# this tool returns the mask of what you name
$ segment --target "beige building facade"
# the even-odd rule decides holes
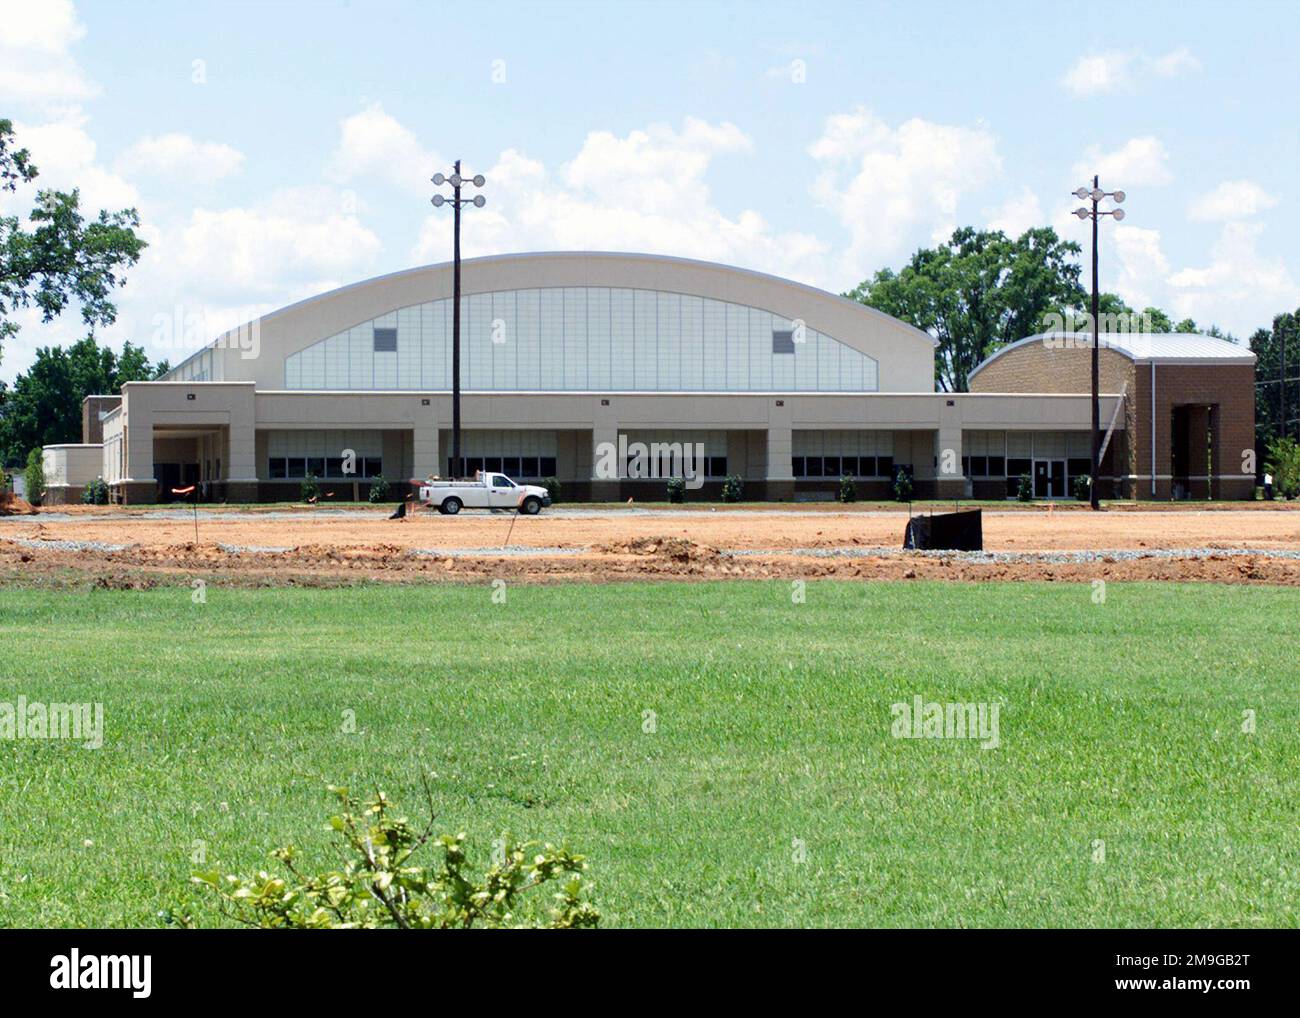
[[[667,468],[648,478],[632,462],[609,475],[607,452],[628,446],[683,446],[700,452],[701,497],[714,497],[727,475],[742,478],[747,499],[826,498],[849,475],[863,497],[888,497],[899,471],[912,476],[916,497],[1008,497],[1024,474],[1042,470],[1041,496],[1065,498],[1091,443],[1088,393],[1054,375],[1017,374],[1017,363],[982,365],[977,392],[950,394],[934,392],[934,342],[927,334],[855,302],[792,281],[712,263],[637,254],[559,253],[474,258],[463,263],[461,323],[462,451],[467,470],[499,470],[519,480],[558,479],[565,499],[663,498]],[[285,307],[191,352],[163,380],[131,383],[88,406],[101,473],[117,502],[166,501],[174,487],[198,484],[203,498],[241,502],[295,500],[308,475],[335,501],[363,497],[380,476],[398,499],[423,479],[451,474],[451,265],[436,265],[379,277]],[[1103,428],[1120,433],[1130,426],[1131,376],[1116,360],[1102,387]]]

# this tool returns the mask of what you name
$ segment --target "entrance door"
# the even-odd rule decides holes
[[[1034,460],[1034,498],[1063,498],[1066,493],[1066,461],[1061,458],[1051,460]]]

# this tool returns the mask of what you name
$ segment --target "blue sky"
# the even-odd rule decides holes
[[[48,186],[80,186],[93,208],[138,205],[151,246],[121,295],[121,320],[100,336],[117,346],[127,338],[174,362],[228,325],[328,288],[450,255],[449,216],[430,207],[428,177],[457,156],[488,177],[486,209],[466,213],[465,253],[563,249],[645,250],[742,264],[840,291],[965,224],[1017,230],[1045,223],[1083,241],[1070,192],[1094,172],[1128,193],[1126,222],[1105,225],[1101,282],[1140,306],[1151,303],[1243,335],[1300,302],[1300,222],[1293,185],[1300,160],[1300,7],[1294,4],[995,5],[951,4],[674,4],[156,3],[0,0],[0,115],[14,119]],[[46,326],[24,315],[22,334],[4,347],[0,379],[26,368],[36,346],[80,338],[76,317]],[[30,190],[0,200],[6,213],[30,208]]]

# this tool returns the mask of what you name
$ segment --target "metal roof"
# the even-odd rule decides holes
[[[1257,356],[1245,346],[1210,336],[1193,333],[1104,333],[1099,336],[1101,348],[1113,349],[1136,362],[1146,363],[1221,364],[1254,364]],[[1051,331],[1033,335],[1001,347],[972,370],[970,378],[988,364],[1008,351],[1032,343],[1041,342],[1050,348],[1092,348],[1092,336],[1090,332]]]

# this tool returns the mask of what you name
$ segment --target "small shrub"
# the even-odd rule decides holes
[[[379,503],[388,500],[390,487],[388,483],[381,474],[372,479],[369,490],[368,499],[370,503]]]
[[[733,474],[727,476],[723,485],[721,496],[723,502],[738,503],[742,501],[744,486],[742,478],[737,475]]]
[[[192,881],[216,901],[216,910],[229,921],[257,928],[388,928],[423,929],[529,927],[564,928],[595,927],[600,913],[583,898],[585,857],[552,846],[530,843],[498,845],[491,865],[479,876],[468,866],[464,834],[435,836],[431,793],[425,787],[429,818],[421,830],[411,824],[381,790],[364,803],[342,788],[330,787],[342,810],[328,821],[344,847],[341,867],[310,876],[301,868],[298,850],[291,846],[270,853],[284,868],[284,875],[261,871],[247,878],[211,871],[193,874]],[[185,927],[198,925],[186,909],[164,913],[166,920]],[[533,890],[550,884],[556,888],[551,908],[544,910]],[[425,845],[442,854],[439,860],[416,858]]]
[[[839,479],[838,501],[845,504],[855,502],[857,498],[856,486],[853,477],[845,475]]]
[[[1030,474],[1022,474],[1019,479],[1017,495],[1018,501],[1025,503],[1033,501],[1033,483]]]
[[[669,479],[667,483],[667,495],[669,503],[678,504],[684,503],[685,493],[685,482],[683,478],[674,477]]]
[[[82,503],[90,505],[107,505],[109,492],[108,486],[101,476],[86,485],[82,495]]]
[[[319,498],[320,490],[318,480],[314,474],[309,473],[305,479],[300,483],[300,496],[301,500],[306,501]]]
[[[1074,495],[1077,501],[1082,502],[1090,501],[1091,477],[1087,475],[1075,477],[1073,486],[1074,490]]]
[[[1273,476],[1274,492],[1290,499],[1300,495],[1300,443],[1290,438],[1275,438],[1268,444],[1265,471]]]
[[[552,504],[560,502],[561,490],[561,484],[556,477],[547,477],[541,481],[541,486],[547,490],[551,498]]]
[[[899,470],[896,474],[893,486],[895,500],[899,502],[912,502],[913,490],[913,481],[910,473],[905,470]]]
[[[39,447],[33,449],[29,452],[24,473],[26,501],[35,507],[41,504],[41,494],[45,486],[43,467],[43,451]]]

